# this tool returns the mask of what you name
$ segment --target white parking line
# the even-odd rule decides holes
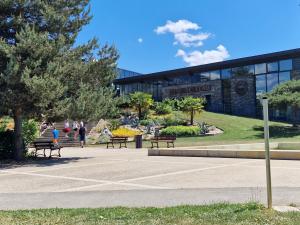
[[[73,180],[78,181],[93,182],[97,183],[101,183],[101,185],[111,185],[111,184],[127,186],[133,186],[146,188],[157,189],[167,189],[169,188],[158,186],[145,185],[139,184],[127,183],[123,183],[106,180],[91,179],[83,178],[71,177],[65,176],[61,176],[42,174],[26,172],[20,172],[4,171],[0,171],[0,172],[5,173],[7,173],[17,175],[25,175],[32,176],[43,177],[59,179]],[[58,192],[63,192],[61,191],[55,191]],[[91,186],[90,184],[89,186]]]
[[[206,170],[215,169],[233,166],[250,163],[254,162],[252,161],[246,161],[248,162],[243,162],[232,164],[223,165],[211,167],[202,168],[187,170],[166,173],[149,176],[140,177],[136,178],[126,179],[117,181],[117,183],[126,185],[127,183],[128,182],[140,180],[155,178],[173,175],[185,174],[189,173],[202,171]],[[97,185],[92,185],[79,187],[72,189],[68,189],[68,191],[76,191],[88,189],[98,187],[106,186],[108,184],[95,184]],[[131,182],[130,184],[132,184]],[[136,185],[135,183],[134,185]],[[168,187],[167,189],[169,189]]]

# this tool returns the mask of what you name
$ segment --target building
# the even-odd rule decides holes
[[[186,96],[205,97],[207,102],[206,107],[208,111],[224,113],[235,115],[253,117],[261,117],[261,106],[258,99],[259,95],[270,91],[279,84],[294,79],[300,79],[300,49],[293,49],[279,52],[237,59],[197,66],[148,74],[140,74],[132,72],[128,72],[128,76],[124,73],[116,79],[114,83],[122,95],[128,94],[137,91],[146,92],[152,94],[153,98],[159,101],[165,98],[180,98]],[[276,120],[291,121],[300,121],[300,112],[292,113],[292,108],[288,107],[283,109],[272,109],[270,113],[270,117]]]

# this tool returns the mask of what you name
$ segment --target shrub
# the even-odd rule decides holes
[[[12,130],[14,129],[14,125],[13,120],[9,117],[4,117],[0,119],[0,132],[4,132],[8,130]]]
[[[137,130],[133,130],[128,128],[122,127],[123,128],[119,128],[116,130],[112,131],[112,135],[115,137],[134,137],[136,135],[140,135],[141,133],[141,132]]]
[[[163,121],[163,125],[169,127],[167,126],[172,126],[187,125],[188,122],[187,121],[185,118],[184,114],[182,112],[178,111],[173,111],[175,112],[171,112],[173,113],[165,117]]]
[[[198,136],[200,133],[200,128],[196,126],[171,126],[166,128],[161,131],[161,135],[166,135],[182,137],[193,136]]]
[[[26,148],[28,147],[30,143],[31,143],[38,137],[39,131],[39,125],[37,121],[30,119],[32,120],[24,120],[22,126],[23,131],[22,132],[23,136],[23,140]]]
[[[119,119],[113,119],[109,120],[109,129],[112,130],[116,130],[120,127],[121,123]]]
[[[171,106],[168,104],[164,102],[156,102],[154,106],[154,110],[156,114],[161,115],[170,114],[172,111],[172,106]]]

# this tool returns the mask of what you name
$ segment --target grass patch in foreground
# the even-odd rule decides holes
[[[300,225],[300,213],[279,213],[272,210],[267,210],[261,205],[253,203],[246,204],[219,204],[204,206],[184,206],[165,208],[119,208],[79,209],[55,209],[35,210],[13,211],[0,211],[0,225],[28,224],[68,224],[72,225],[81,224],[107,224],[111,225],[116,224],[126,224],[130,225],[141,224],[155,224],[164,225],[168,224],[172,225],[176,224],[185,225],[195,224],[200,225],[216,225],[220,224],[224,225],[249,224],[253,224],[296,225]]]

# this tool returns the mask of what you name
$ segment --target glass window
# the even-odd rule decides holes
[[[277,72],[278,70],[278,62],[271,62],[273,63],[268,63],[267,66],[268,72]]]
[[[268,93],[270,91],[272,91],[272,89],[278,85],[278,73],[270,73],[272,74],[267,74],[267,89]]]
[[[266,64],[264,63],[260,64],[256,64],[255,67],[255,74],[259,74],[266,73]]]
[[[214,71],[211,71],[210,74],[210,79],[212,80],[216,80],[220,79],[220,71],[218,70]]]
[[[280,71],[292,70],[292,60],[290,59],[286,60],[284,60],[280,61],[279,65],[280,63]]]
[[[222,73],[222,79],[229,79],[231,76],[231,69],[223,69],[221,73]]]
[[[191,82],[193,83],[197,83],[201,82],[201,77],[199,73],[196,73],[192,75]]]
[[[254,73],[254,65],[250,65],[243,67],[246,68],[244,69],[248,71],[248,75],[249,74],[253,75]]]
[[[205,73],[201,73],[201,81],[206,81],[210,80],[210,73],[208,72],[203,72]]]
[[[279,75],[279,83],[282,83],[290,80],[291,78],[290,72],[289,71],[287,72],[280,72]]]
[[[266,92],[266,76],[264,75],[258,75],[260,76],[256,76],[256,94],[259,95]]]
[[[294,58],[293,61],[293,70],[300,70],[300,58]]]

